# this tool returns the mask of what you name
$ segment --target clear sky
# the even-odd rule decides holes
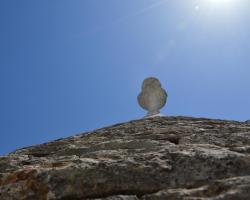
[[[62,0],[0,0],[0,153],[4,154],[21,147],[37,144],[118,123],[140,118],[146,114],[138,105],[136,99],[140,91],[141,83],[147,76],[154,76],[160,79],[169,96],[167,106],[161,111],[166,115],[178,115],[238,120],[244,121],[250,118],[250,0],[244,0]]]

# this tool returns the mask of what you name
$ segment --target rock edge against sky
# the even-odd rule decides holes
[[[20,149],[5,156],[0,156],[0,199],[7,200],[51,200],[55,199],[62,200],[99,199],[115,200],[122,199],[126,200],[191,199],[221,200],[232,199],[250,199],[250,123],[243,122],[184,117],[157,117],[127,122],[85,133],[39,145]]]

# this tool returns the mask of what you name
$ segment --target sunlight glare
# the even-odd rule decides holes
[[[220,8],[230,7],[234,4],[235,0],[204,0],[203,2],[209,6],[216,7],[222,7]]]
[[[203,8],[203,12],[204,10],[209,13],[213,13],[215,17],[216,16],[233,16],[238,9],[238,5],[239,6],[241,2],[238,0],[201,0],[199,6]]]

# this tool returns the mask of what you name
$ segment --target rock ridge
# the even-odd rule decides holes
[[[106,200],[132,200],[187,199],[217,200],[236,199],[250,199],[250,122],[245,122],[176,116],[178,117],[159,117],[149,118],[122,123],[92,131],[34,146],[19,149],[5,156],[0,156],[0,200],[81,200],[85,199]]]

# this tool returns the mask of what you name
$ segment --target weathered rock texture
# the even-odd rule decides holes
[[[54,199],[67,200],[97,199],[116,200],[122,200],[195,199],[217,200],[228,199],[236,200],[241,199],[250,200],[250,123],[241,122],[182,117],[156,117],[119,124],[87,133],[39,145],[21,149],[0,158],[0,200],[50,200]]]

